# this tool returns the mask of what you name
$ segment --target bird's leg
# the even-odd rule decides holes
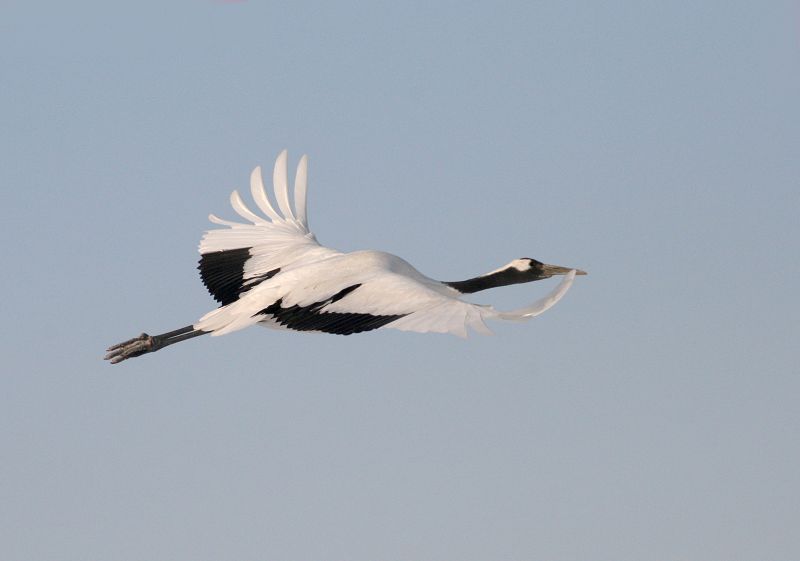
[[[116,364],[124,360],[159,350],[169,345],[208,333],[201,330],[196,330],[190,325],[177,330],[153,336],[143,333],[139,336],[109,347],[104,360],[109,360],[112,364]]]

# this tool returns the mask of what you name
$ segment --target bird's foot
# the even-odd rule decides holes
[[[103,359],[108,360],[113,364],[116,364],[124,360],[142,355],[157,350],[155,338],[143,332],[140,336],[131,339],[112,346],[107,349],[107,353]]]

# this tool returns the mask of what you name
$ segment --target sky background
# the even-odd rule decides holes
[[[424,560],[792,561],[800,558],[800,299],[800,7],[792,1],[558,2],[2,2],[0,10],[0,172],[5,227],[0,276],[3,304],[0,404],[0,557],[15,561]],[[211,212],[231,219],[228,192],[247,188],[251,168],[271,165],[281,149],[288,148],[292,170],[302,152],[310,155],[310,223],[321,242],[341,250],[380,249],[401,255],[430,277],[448,280],[471,277],[523,256],[589,271],[554,309],[526,324],[494,324],[495,336],[468,339],[385,330],[353,337],[282,333],[255,328],[224,337],[198,339],[113,367],[101,360],[106,346],[145,331],[158,334],[191,323],[215,306],[196,275],[197,244]],[[530,303],[552,288],[554,280],[490,291],[473,299],[507,309]]]

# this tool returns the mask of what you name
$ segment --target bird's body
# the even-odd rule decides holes
[[[331,333],[348,334],[386,326],[402,329],[409,323],[400,319],[417,314],[428,315],[427,331],[451,331],[466,335],[467,315],[472,321],[468,323],[480,330],[484,329],[478,310],[486,308],[460,300],[458,291],[423,275],[403,259],[384,252],[366,250],[330,255],[320,260],[304,263],[293,263],[240,296],[236,301],[206,315],[195,325],[198,329],[223,334],[257,323],[278,328],[321,331]],[[273,307],[273,313],[261,313],[277,302],[282,310],[293,309],[308,323],[292,321]],[[443,321],[460,313],[457,323]],[[343,314],[354,314],[349,322]],[[438,323],[429,320],[437,316],[441,319]],[[312,321],[311,315],[317,316],[317,321]]]
[[[485,319],[526,319],[541,313],[556,303],[570,287],[575,275],[584,272],[544,264],[528,258],[518,259],[499,269],[466,281],[442,282],[427,277],[402,258],[385,252],[368,250],[344,253],[320,245],[308,227],[306,204],[307,162],[305,155],[299,163],[294,187],[294,209],[290,201],[287,172],[287,156],[284,150],[276,161],[273,177],[276,207],[270,202],[263,185],[260,168],[256,168],[251,175],[251,193],[261,215],[248,208],[235,190],[231,196],[232,207],[247,223],[233,222],[210,216],[210,221],[225,227],[207,232],[200,242],[200,275],[208,290],[221,305],[190,326],[158,336],[143,335],[110,348],[106,358],[115,363],[202,334],[222,335],[256,324],[273,328],[347,335],[386,327],[410,331],[450,333],[465,337],[469,329],[488,334]],[[461,295],[493,287],[548,278],[554,275],[564,275],[564,279],[549,295],[533,305],[511,312],[499,312],[491,307],[464,301]]]

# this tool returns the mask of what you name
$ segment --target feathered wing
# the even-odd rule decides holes
[[[469,330],[484,334],[491,334],[485,320],[507,320],[520,321],[530,319],[543,313],[556,304],[566,294],[573,282],[577,272],[571,270],[549,294],[529,306],[506,312],[499,311],[490,306],[471,303],[454,296],[449,289],[399,275],[382,276],[362,285],[346,297],[326,307],[326,311],[337,312],[347,310],[378,315],[399,315],[397,319],[381,326],[405,331],[447,333],[466,338]],[[391,303],[386,301],[386,292],[393,295]]]
[[[491,333],[485,323],[487,319],[523,320],[539,315],[560,300],[572,284],[576,271],[569,273],[549,295],[528,307],[506,312],[464,301],[456,290],[423,275],[402,259],[381,252],[365,251],[345,254],[320,245],[308,227],[306,196],[307,178],[307,160],[304,155],[299,162],[294,187],[294,209],[291,203],[287,170],[287,154],[284,150],[276,160],[273,176],[274,205],[268,198],[259,166],[251,173],[251,195],[261,215],[248,208],[236,190],[230,196],[232,208],[247,222],[232,222],[210,215],[210,221],[225,227],[206,232],[200,243],[200,272],[204,283],[221,307],[208,313],[194,324],[194,329],[220,335],[258,324],[276,328],[342,334],[351,334],[385,327],[408,331],[449,333],[464,337],[470,329],[480,333]]]
[[[491,307],[475,304],[461,300],[453,289],[426,277],[401,273],[380,266],[372,267],[369,261],[380,252],[359,252],[355,254],[343,254],[321,263],[311,264],[280,274],[256,287],[232,304],[211,312],[202,318],[194,327],[221,335],[256,324],[301,331],[318,331],[345,335],[383,328],[392,328],[406,331],[448,333],[463,337],[471,330],[484,334],[492,333],[484,322],[488,319],[525,320],[543,313],[561,299],[573,282],[574,272],[568,274],[550,294],[530,306],[509,312],[500,312]]]
[[[273,188],[277,209],[271,202],[264,187],[260,167],[254,168],[250,180],[251,194],[261,215],[248,208],[237,191],[232,192],[230,198],[231,206],[246,222],[236,222],[221,219],[212,214],[209,218],[211,222],[226,227],[208,231],[201,240],[199,250],[201,256],[199,268],[202,279],[212,296],[224,306],[234,302],[260,282],[289,267],[325,259],[340,253],[322,246],[308,228],[306,195],[307,183],[307,157],[303,156],[298,165],[294,188],[295,209],[290,203],[287,167],[287,153],[285,149],[277,158],[273,174]]]

